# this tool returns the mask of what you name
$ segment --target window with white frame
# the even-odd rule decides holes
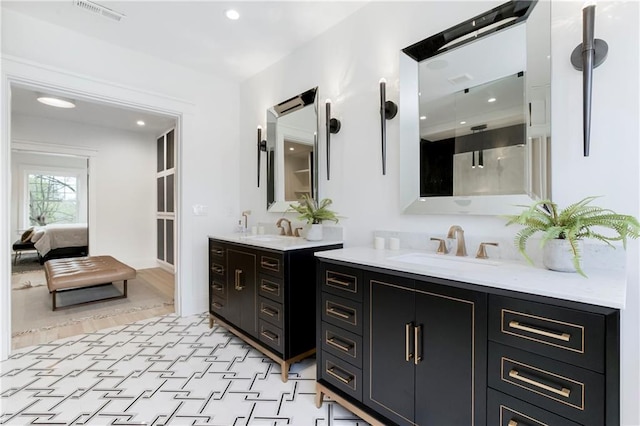
[[[27,213],[29,225],[33,226],[57,223],[79,223],[79,180],[77,175],[59,172],[40,172],[28,171],[25,175],[28,207]]]

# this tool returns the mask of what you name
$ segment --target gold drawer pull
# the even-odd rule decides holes
[[[263,307],[261,310],[261,312],[272,317],[276,317],[279,315],[279,311],[268,307]]]
[[[509,421],[507,426],[518,426],[518,425],[517,421],[513,420],[511,420]]]
[[[520,324],[518,321],[513,320],[509,322],[509,326],[516,329],[552,338],[568,342],[570,339],[571,335],[567,333],[560,334],[547,331]]]
[[[260,288],[268,292],[274,293],[278,293],[279,287],[277,286],[269,286],[268,284],[262,283]]]
[[[217,291],[221,291],[223,290],[223,286],[219,284],[212,284],[212,288]]]
[[[261,333],[261,335],[269,339],[269,340],[276,341],[278,337],[278,335],[267,330],[263,330]]]
[[[277,268],[279,264],[280,263],[276,262],[272,263],[265,260],[263,260],[261,261],[261,265],[262,267],[271,268]]]
[[[219,274],[222,274],[224,272],[224,268],[220,266],[216,265],[214,265],[213,267],[212,265],[212,269],[215,273]]]
[[[332,367],[330,368],[326,370],[329,374],[337,379],[343,383],[348,385],[354,378],[354,376],[349,374],[347,378],[342,377],[334,371],[336,367]]]
[[[351,315],[347,313],[345,313],[335,308],[331,307],[332,308],[327,308],[326,312],[329,314],[332,314],[341,318],[346,319],[350,319],[351,317]]]
[[[534,380],[526,377],[519,374],[517,370],[512,369],[509,373],[509,377],[522,381],[526,383],[537,387],[554,393],[561,396],[568,398],[570,395],[570,390],[565,388],[559,389],[552,387]]]
[[[241,274],[244,272],[240,269],[236,269],[235,272],[235,281],[234,286],[236,290],[240,291],[244,289],[244,286],[241,285]]]
[[[326,279],[328,283],[336,284],[341,286],[348,287],[353,283],[348,281],[344,281],[331,277],[330,277]]]
[[[331,337],[326,340],[328,344],[329,344],[338,348],[343,351],[348,352],[353,348],[353,345],[346,344],[342,342],[334,337]]]
[[[225,252],[221,249],[213,249],[212,251],[215,255],[222,256],[224,253]]]
[[[408,363],[413,357],[413,353],[410,352],[411,327],[414,325],[410,322],[405,324],[405,359]]]
[[[212,305],[215,309],[219,309],[223,308],[223,305],[219,304],[221,303],[213,302]]]

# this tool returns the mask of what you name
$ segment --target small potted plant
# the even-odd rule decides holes
[[[327,208],[332,204],[332,200],[328,198],[323,199],[318,202],[308,195],[303,195],[298,204],[292,204],[289,206],[299,214],[298,220],[305,220],[310,226],[307,232],[306,239],[312,241],[322,240],[322,222],[325,220],[330,220],[336,223],[339,221],[338,217],[335,212]]]
[[[622,241],[624,248],[628,238],[638,238],[640,230],[640,224],[635,217],[616,213],[610,210],[588,204],[598,197],[590,196],[561,210],[558,209],[557,205],[549,200],[541,200],[530,206],[521,206],[526,208],[521,214],[507,216],[508,221],[507,225],[517,224],[525,226],[516,234],[515,243],[521,253],[529,262],[533,263],[526,251],[526,244],[529,238],[538,232],[542,232],[543,260],[544,266],[552,270],[567,272],[577,272],[586,277],[581,267],[582,239],[590,238],[604,242],[613,247],[611,241]],[[600,232],[598,228],[614,230],[607,235]]]

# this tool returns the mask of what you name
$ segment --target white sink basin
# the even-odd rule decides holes
[[[240,238],[253,241],[266,242],[274,241],[278,241],[283,239],[292,238],[292,237],[281,236],[277,235],[247,235]]]
[[[491,266],[496,266],[500,264],[500,262],[486,259],[480,259],[472,257],[465,257],[449,255],[443,255],[424,253],[418,252],[420,253],[410,253],[396,256],[388,257],[387,260],[421,265],[438,267],[447,266],[451,267],[456,263],[470,263]]]

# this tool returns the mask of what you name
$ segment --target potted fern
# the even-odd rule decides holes
[[[548,269],[565,272],[577,272],[586,277],[582,269],[581,261],[582,247],[582,239],[590,238],[604,242],[613,247],[611,241],[622,241],[624,248],[628,238],[638,238],[640,231],[640,224],[635,217],[616,213],[611,210],[589,205],[596,197],[590,196],[568,206],[564,210],[559,210],[557,205],[549,200],[541,200],[530,206],[521,206],[526,208],[521,214],[507,216],[508,221],[507,225],[517,224],[525,226],[516,234],[515,243],[520,252],[529,262],[533,263],[526,251],[526,245],[529,238],[538,232],[542,232],[543,263]],[[614,232],[605,235],[598,230],[608,228]]]
[[[310,226],[308,230],[307,229],[306,239],[312,241],[322,240],[323,236],[322,227],[322,222],[325,220],[330,220],[336,223],[339,221],[338,217],[335,212],[334,212],[328,208],[332,203],[331,199],[325,198],[318,202],[311,197],[305,194],[302,197],[297,204],[292,204],[289,206],[299,214],[298,220],[305,220]]]

